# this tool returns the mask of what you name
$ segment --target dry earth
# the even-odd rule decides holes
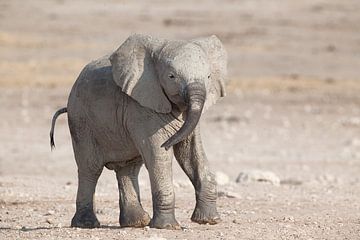
[[[0,1],[0,235],[0,239],[280,239],[360,239],[360,38],[360,2],[356,0],[268,1],[262,0],[226,1],[103,1],[15,1]],[[195,202],[193,189],[178,165],[174,163],[177,218],[184,228],[178,231],[147,229],[119,228],[117,220],[119,212],[117,186],[113,171],[104,170],[99,182],[96,194],[97,214],[103,227],[93,230],[69,228],[70,220],[74,212],[77,180],[66,116],[60,117],[56,130],[57,149],[51,153],[48,141],[50,120],[54,111],[65,104],[72,83],[84,64],[115,49],[132,32],[142,32],[172,38],[191,38],[204,35],[215,34],[221,38],[229,52],[229,71],[228,96],[203,116],[202,133],[212,170],[224,173],[231,178],[229,182],[219,187],[218,207],[223,221],[217,225],[199,225],[191,222],[190,218]],[[265,182],[243,183],[239,184],[234,181],[240,172],[248,169],[258,169],[275,173],[282,180],[278,186]],[[151,197],[147,173],[143,168],[140,177],[143,205],[151,214]]]

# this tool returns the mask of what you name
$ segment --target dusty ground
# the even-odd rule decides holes
[[[94,1],[15,1],[0,1],[0,197],[0,239],[212,239],[360,239],[360,54],[360,3],[356,0],[252,1],[199,1],[195,4],[185,0],[171,4],[167,1],[108,1],[101,3]],[[195,202],[193,189],[175,162],[176,218],[184,226],[184,231],[118,228],[117,186],[114,174],[106,169],[102,174],[96,193],[97,214],[103,228],[88,230],[69,228],[70,220],[74,212],[77,180],[70,139],[65,116],[60,117],[56,130],[57,149],[50,153],[48,135],[52,114],[57,108],[64,106],[72,83],[84,64],[115,49],[132,32],[143,32],[173,38],[189,38],[216,33],[221,38],[229,52],[229,71],[228,96],[203,116],[202,133],[213,172],[222,172],[230,176],[230,183],[219,187],[220,192],[230,193],[233,197],[220,196],[218,204],[223,222],[215,226],[193,224],[189,219]],[[274,172],[281,180],[280,187],[263,182],[238,185],[235,180],[240,171],[258,169]],[[151,213],[151,199],[147,173],[143,168],[140,176],[143,205]]]

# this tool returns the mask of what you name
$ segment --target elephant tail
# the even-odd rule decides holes
[[[50,143],[51,149],[52,151],[55,147],[54,136],[54,130],[57,117],[62,114],[67,112],[67,108],[65,107],[60,109],[59,109],[54,115],[52,119],[52,121],[50,133]]]

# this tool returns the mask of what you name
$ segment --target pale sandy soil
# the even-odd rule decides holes
[[[249,239],[360,239],[360,30],[360,5],[357,0],[253,1],[207,1],[180,1],[174,4],[167,1],[108,1],[101,3],[94,1],[16,1],[0,1],[0,239]],[[51,153],[48,141],[50,120],[54,111],[65,104],[72,83],[84,64],[115,49],[132,32],[144,32],[171,38],[189,38],[216,33],[221,38],[229,52],[229,96],[207,112],[202,119],[202,134],[213,172],[222,172],[230,176],[230,183],[219,187],[220,192],[227,192],[237,197],[219,197],[218,206],[223,221],[216,226],[192,224],[190,218],[195,203],[193,190],[185,176],[174,161],[177,219],[185,229],[181,231],[118,228],[117,184],[113,172],[104,169],[96,193],[97,215],[102,225],[99,229],[86,230],[70,228],[70,221],[75,209],[77,179],[70,138],[65,116],[60,117],[56,130],[57,149]],[[272,171],[281,179],[281,185],[275,186],[265,182],[237,184],[235,180],[239,172],[249,169]],[[147,172],[143,168],[140,178],[144,208],[151,213],[151,197]]]

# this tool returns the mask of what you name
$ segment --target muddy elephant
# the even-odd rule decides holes
[[[172,160],[174,156],[194,186],[196,195],[196,206],[191,218],[193,222],[214,224],[220,221],[216,206],[217,193],[214,175],[210,172],[200,136],[198,123],[203,111],[225,95],[224,82],[226,71],[226,52],[221,42],[216,36],[187,40],[167,40],[139,34],[133,34],[112,55],[103,57],[90,63],[83,69],[72,88],[66,108],[61,109],[54,114],[50,135],[51,145],[55,147],[53,137],[56,118],[62,113],[67,112],[74,153],[78,169],[78,187],[76,203],[76,212],[70,225],[76,227],[96,227],[100,225],[95,215],[93,199],[96,185],[104,166],[115,171],[118,182],[120,214],[119,221],[121,226],[141,227],[147,225],[156,228],[176,229],[180,228],[174,213],[174,191],[172,181]],[[150,177],[153,207],[153,218],[144,211],[140,202],[138,179],[139,170],[144,162]]]

